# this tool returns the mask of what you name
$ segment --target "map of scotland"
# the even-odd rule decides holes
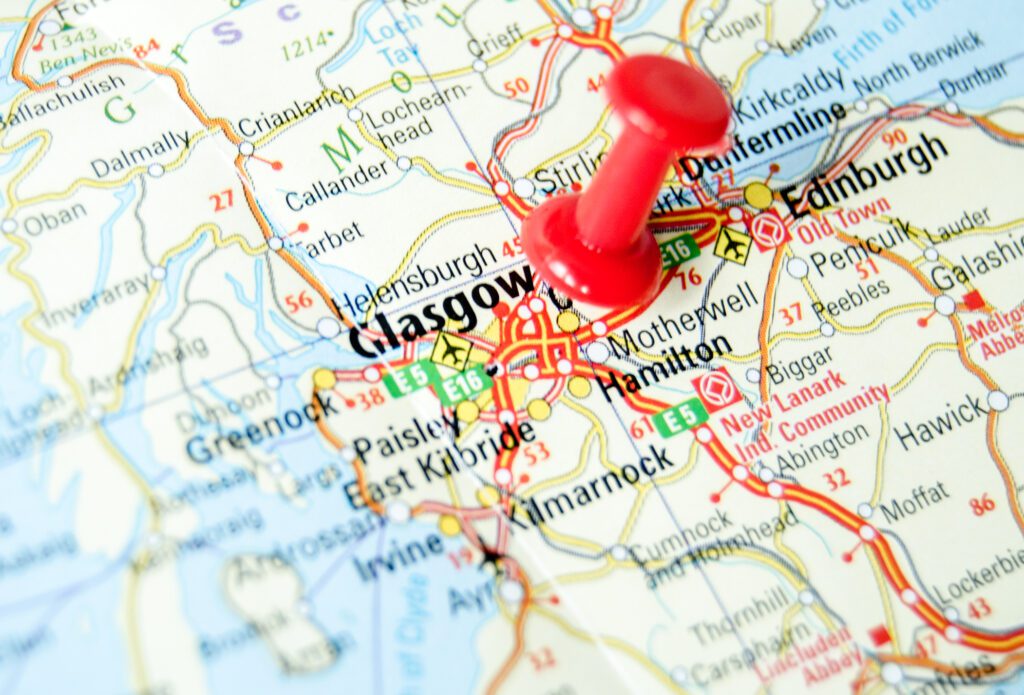
[[[1023,210],[1018,193],[1023,129],[1018,4],[1000,0],[410,0],[158,2],[154,0],[10,1],[0,16],[0,470],[0,689],[4,692],[538,692],[1015,692],[1021,688],[1024,610],[1016,589],[1024,573],[1021,416]],[[728,151],[683,153],[666,174],[650,220],[664,260],[658,296],[642,305],[613,311],[573,301],[545,285],[521,252],[521,223],[543,200],[585,189],[623,128],[606,97],[608,72],[628,54],[664,54],[703,70],[727,90],[732,110]]]

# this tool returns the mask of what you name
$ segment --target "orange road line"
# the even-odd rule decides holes
[[[1011,472],[1002,457],[998,449],[995,438],[997,416],[990,410],[987,420],[986,429],[986,444],[990,454],[995,462],[999,471],[1006,491],[1008,504],[1019,528],[1024,532],[1024,517],[1021,512],[1017,491]]]
[[[953,675],[961,673],[960,669],[954,665],[926,658],[903,655],[889,654],[883,655],[879,653],[878,657],[881,661],[890,662],[929,669],[946,674]],[[996,675],[1016,667],[1019,662],[1024,661],[1024,654],[1014,654],[1009,656],[999,664],[994,666],[995,670],[986,675]]]
[[[1009,505],[1016,524],[1024,535],[1024,515],[1021,511],[1012,475],[998,450],[995,439],[995,417],[990,411],[986,433],[986,444],[990,454],[997,467],[1006,490]],[[953,315],[948,318],[955,334],[955,342],[960,360],[965,369],[981,381],[988,391],[996,389],[997,385],[986,373],[971,360],[967,352],[965,337],[959,322]],[[885,249],[879,248],[877,254],[907,272],[932,296],[937,296],[940,292],[931,285],[920,271],[903,258]],[[850,245],[857,245],[857,240],[837,230],[836,238]],[[763,387],[766,391],[765,381],[762,377]]]
[[[941,293],[930,284],[924,274],[903,257],[899,256],[884,248],[878,246],[877,251],[874,249],[869,249],[873,253],[896,265],[909,274],[915,279],[928,294],[934,297]],[[864,240],[845,234],[847,233],[836,230],[836,237],[837,239],[851,246],[859,246]]]
[[[171,78],[175,83],[178,95],[196,118],[207,127],[216,127],[234,144],[242,143],[242,138],[234,132],[229,122],[222,118],[212,118],[207,115],[189,92],[184,78],[178,71],[152,63],[121,58],[114,58],[95,62],[73,73],[76,78],[107,66],[122,65],[138,69],[144,69]],[[55,6],[58,0],[52,0],[33,16],[26,29],[25,35],[16,53],[11,75],[28,86],[30,90],[37,92],[49,88],[53,83],[40,84],[24,74],[22,66],[28,46],[44,14]],[[323,299],[334,315],[349,327],[355,325],[335,307],[330,293],[314,276],[285,250],[281,249],[276,253],[311,286]],[[250,210],[266,239],[273,237],[273,232],[257,206],[251,192],[251,182],[242,165],[242,158],[239,154],[235,161],[235,167],[244,181],[250,182],[250,186],[242,186]]]
[[[783,247],[778,247],[775,252],[769,272],[764,297],[764,308],[758,331],[758,341],[760,356],[760,396],[763,403],[768,401],[768,388],[767,367],[769,362],[768,335],[768,329],[774,310],[774,302],[775,288],[780,270],[783,257]]]
[[[695,68],[699,67],[699,63],[693,51],[688,44],[688,31],[689,17],[695,5],[696,0],[687,0],[681,15],[679,35],[684,48],[683,50],[688,62]]]
[[[163,66],[123,59],[111,59],[93,64],[73,74],[77,77],[110,64],[122,64],[134,67],[145,67],[156,73],[170,77],[174,80],[181,99],[204,125],[220,129],[231,142],[237,144],[241,139],[224,119],[208,117],[187,90],[187,86],[179,73]],[[25,36],[16,53],[12,75],[34,91],[45,89],[47,85],[40,85],[23,73],[21,67],[31,38],[37,30],[43,14],[57,3],[53,0],[32,18],[27,26]],[[530,596],[529,586],[524,577],[525,598],[516,620],[516,646],[487,691],[493,693],[511,670],[523,651],[523,628]],[[860,523],[859,519],[840,506],[829,500],[826,506],[816,499],[817,494],[787,485],[787,497],[800,500],[825,512],[827,507],[835,518],[841,518],[848,524]],[[607,29],[602,27],[601,35],[593,37],[575,34],[572,43],[586,47],[600,48],[614,58],[623,56],[621,48],[607,38]],[[891,580],[898,579],[905,580],[887,544],[879,537],[880,542],[864,542],[878,556]],[[309,272],[286,253],[281,256],[318,292],[332,310],[348,325],[352,325],[334,306],[329,294]],[[369,497],[362,465],[357,459],[353,464],[361,494],[369,507],[379,515],[384,509]],[[957,344],[966,367],[985,383],[991,383],[987,376],[968,359],[959,325],[954,321],[954,329],[957,333]],[[248,187],[244,187],[250,210],[267,238],[273,234],[258,208]],[[987,429],[987,439],[990,451],[1002,470],[1008,474],[995,446],[995,416],[990,416]],[[994,650],[1002,648],[1007,639],[965,634],[963,642],[993,645]],[[953,671],[952,667],[934,661],[900,657],[887,659],[917,665],[925,665],[936,670]],[[766,289],[766,295],[772,294],[781,262],[781,254],[777,249]],[[769,302],[767,300],[758,342],[762,347],[762,372],[767,358],[765,346]],[[987,119],[977,118],[979,125],[1004,137],[1016,140],[1023,139],[997,126]],[[325,438],[340,450],[344,445],[326,426],[324,420],[320,419],[317,426]],[[685,43],[686,21],[695,0],[688,0],[683,16],[681,35]],[[940,615],[929,605],[925,604],[914,608],[934,619]],[[922,281],[916,270],[892,258],[887,258]],[[547,343],[550,326],[542,326],[537,325],[545,335],[541,343]],[[1012,505],[1019,525],[1024,526],[1018,505]],[[639,396],[635,401],[661,406],[659,402]],[[1014,655],[1003,662],[1003,667],[1020,660],[1020,655]],[[240,157],[236,161],[236,166],[247,181]],[[539,0],[542,7],[554,18],[552,11],[543,0]],[[767,387],[762,379],[762,398],[767,399]],[[528,210],[521,200],[517,212],[524,213]],[[503,401],[511,398],[506,385]],[[628,311],[622,318],[623,323],[631,318]],[[686,51],[692,63],[692,53],[687,46]],[[322,410],[314,398],[314,408]],[[1010,482],[1004,475],[1004,481],[1009,486]],[[847,237],[846,243],[856,243]],[[722,460],[715,457],[718,462],[724,465]],[[931,287],[922,282],[929,291]]]
[[[891,548],[883,535],[877,532],[870,540],[863,539],[859,533],[862,527],[871,525],[857,517],[833,500],[823,495],[790,483],[775,482],[781,486],[781,494],[770,499],[791,500],[812,508],[840,523],[856,534],[861,543],[880,560],[883,571],[890,584],[900,594],[906,589],[912,589],[909,582],[900,569]],[[955,625],[960,631],[959,643],[972,648],[1003,652],[1016,650],[1024,645],[1024,628],[1003,634],[980,633],[961,625]],[[714,461],[731,477],[731,469],[742,464],[732,457],[710,427],[702,426],[708,438],[701,442]],[[943,634],[946,628],[954,625],[934,607],[927,603],[921,593],[915,591],[918,600],[906,605],[926,623]],[[752,477],[737,483],[761,496],[770,496],[767,490],[757,489],[756,478]]]
[[[384,508],[370,496],[366,480],[364,464],[358,456],[352,462],[352,468],[356,475],[358,489],[366,506],[378,515],[384,515]],[[346,445],[328,428],[325,416],[316,419],[317,428],[325,439],[340,452]],[[312,398],[311,403],[316,414],[325,415],[318,399]]]
[[[501,685],[507,678],[524,652],[525,646],[524,632],[526,615],[532,598],[532,589],[524,573],[520,571],[520,580],[524,589],[524,595],[515,622],[514,646],[511,652],[496,675],[486,689],[487,695],[496,695]]]
[[[567,40],[571,43],[586,48],[596,48],[600,49],[610,57],[613,61],[620,61],[625,57],[625,53],[614,41],[584,34],[576,33]]]
[[[37,33],[39,24],[42,20],[43,15],[55,6],[59,0],[51,0],[35,13],[28,23],[26,27],[24,36],[15,54],[12,66],[12,77],[17,80],[20,81],[34,91],[38,91],[38,84],[33,80],[25,76],[20,70],[31,42],[31,38]]]
[[[342,313],[337,307],[330,292],[297,260],[288,252],[282,248],[275,253],[307,282],[310,286],[323,300],[331,312],[349,328],[354,328],[354,322]],[[273,237],[274,233],[260,211],[252,193],[250,186],[243,186],[243,192],[248,206],[263,234],[265,239]],[[241,170],[240,164],[236,161],[236,166]]]
[[[1002,137],[1017,143],[1024,142],[1024,134],[1011,132],[997,125],[985,116],[978,116],[973,119],[985,129]]]

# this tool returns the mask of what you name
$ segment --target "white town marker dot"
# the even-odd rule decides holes
[[[395,500],[388,503],[385,509],[388,520],[394,523],[400,524],[408,522],[411,517],[411,509],[409,504],[402,500]]]
[[[949,316],[956,312],[956,302],[952,297],[943,294],[936,297],[934,301],[934,305],[936,312],[944,316]]]
[[[593,16],[590,11],[584,8],[578,8],[573,11],[571,17],[573,22],[578,26],[583,27],[588,27],[592,25],[594,20]]]
[[[807,262],[803,259],[799,257],[793,257],[787,262],[786,269],[789,275],[795,278],[800,279],[805,278],[808,274],[809,268]]]
[[[888,684],[893,685],[901,683],[904,677],[902,669],[898,664],[892,663],[886,663],[882,665],[881,672],[881,676],[883,681]]]
[[[533,182],[526,178],[518,178],[514,180],[512,187],[513,192],[518,196],[522,198],[528,198],[534,195],[535,191],[535,186]]]
[[[499,587],[499,593],[501,597],[506,603],[513,604],[518,604],[523,600],[525,593],[521,583],[514,580],[504,580]]]
[[[592,343],[584,348],[587,359],[596,364],[603,364],[608,361],[611,355],[608,347],[602,343]]]
[[[999,390],[993,390],[988,393],[987,400],[989,407],[993,410],[999,412],[1005,411],[1009,407],[1010,401],[1006,393]]]
[[[332,339],[338,336],[342,330],[340,324],[334,317],[324,317],[319,319],[316,325],[317,332],[325,339]]]

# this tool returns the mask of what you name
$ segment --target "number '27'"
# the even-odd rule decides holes
[[[219,193],[210,195],[208,199],[214,202],[214,212],[219,212],[233,206],[233,193],[232,189],[227,189]]]

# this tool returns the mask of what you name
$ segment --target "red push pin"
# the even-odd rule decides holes
[[[628,58],[617,65],[606,82],[611,102],[627,124],[584,193],[553,197],[534,210],[525,220],[522,230],[523,248],[542,278],[565,295],[593,304],[615,308],[639,304],[654,297],[662,270],[661,254],[653,235],[645,226],[668,169],[679,152],[724,144],[731,109],[719,86],[702,72],[672,59],[655,55],[641,55]]]

